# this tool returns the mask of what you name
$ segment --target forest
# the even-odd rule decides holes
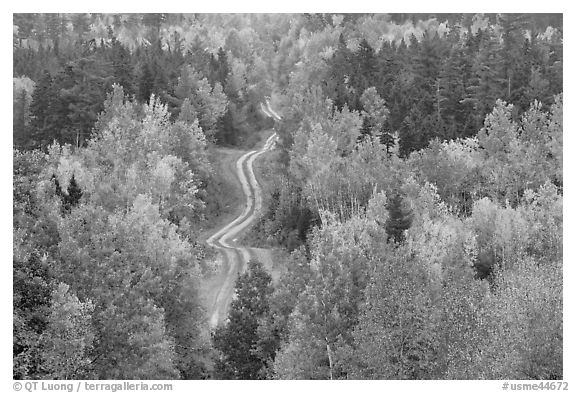
[[[13,14],[13,379],[425,379],[563,379],[563,14],[94,14]],[[263,211],[241,239],[252,247],[270,249],[281,274],[277,280],[258,258],[251,259],[236,280],[226,322],[213,329],[209,326],[202,285],[214,272],[217,252],[204,242],[230,211],[226,197],[233,191],[220,172],[223,152],[247,151],[261,145],[272,131],[279,137],[275,148],[259,158]],[[278,121],[264,115],[261,108],[267,101],[283,116]]]

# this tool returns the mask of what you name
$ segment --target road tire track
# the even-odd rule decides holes
[[[209,306],[208,313],[210,326],[214,328],[225,320],[228,308],[233,296],[236,277],[243,271],[250,258],[250,252],[244,247],[235,243],[237,236],[251,224],[262,209],[262,196],[261,189],[256,179],[253,168],[253,163],[259,156],[272,149],[278,137],[274,132],[259,151],[251,151],[241,156],[236,163],[236,174],[242,186],[246,199],[246,204],[243,213],[206,240],[207,244],[219,250],[223,257],[223,263],[222,268],[226,273],[223,283],[218,289],[216,296]]]

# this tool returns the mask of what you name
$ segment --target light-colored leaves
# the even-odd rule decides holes
[[[89,356],[94,344],[95,334],[92,324],[92,315],[94,308],[92,301],[81,302],[74,294],[69,291],[70,287],[61,282],[52,294],[52,302],[47,327],[40,339],[42,365],[49,378],[60,379],[75,379],[86,376],[86,369],[91,363]]]

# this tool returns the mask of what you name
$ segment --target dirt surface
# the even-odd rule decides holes
[[[213,149],[212,155],[215,156],[211,161],[220,182],[226,186],[221,187],[225,195],[220,196],[223,207],[216,218],[212,220],[210,227],[202,232],[198,237],[198,242],[204,242],[221,228],[242,213],[245,196],[242,191],[242,187],[238,179],[235,168],[235,164],[239,157],[248,151],[221,147]]]
[[[267,151],[272,149],[277,138],[276,134],[272,134],[262,148],[244,153],[237,151],[240,156],[234,161],[235,154],[231,152],[221,161],[223,166],[220,170],[226,181],[230,181],[240,185],[245,198],[244,205],[238,203],[237,217],[213,233],[208,233],[207,243],[219,251],[219,258],[217,262],[218,270],[214,275],[205,281],[203,290],[209,323],[212,328],[225,320],[228,308],[233,296],[235,279],[245,268],[248,261],[256,256],[265,266],[271,264],[270,254],[268,250],[258,249],[251,249],[244,247],[237,242],[241,235],[249,226],[262,209],[262,193],[253,169],[254,162]]]

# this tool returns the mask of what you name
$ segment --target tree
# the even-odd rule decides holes
[[[47,113],[42,120],[42,108],[37,108],[33,112],[42,123],[42,132],[48,136],[48,143],[55,139],[62,144],[67,143],[78,147],[84,144],[90,136],[92,128],[97,119],[98,114],[103,108],[103,103],[106,97],[106,91],[110,86],[111,78],[108,73],[107,64],[100,59],[93,53],[85,57],[66,63],[63,69],[55,76],[49,89],[42,89],[44,95],[46,91],[51,95],[48,101]]]
[[[63,199],[63,205],[66,210],[70,210],[73,206],[74,207],[78,205],[83,194],[81,189],[78,185],[75,179],[75,175],[72,175],[67,190],[66,194],[62,195]]]
[[[461,41],[459,29],[455,29],[454,33],[457,37],[446,59],[443,64],[438,77],[437,94],[438,107],[443,121],[447,127],[447,137],[451,138],[472,136],[478,131],[471,127],[469,117],[471,113],[471,109],[470,105],[463,102],[466,97],[466,87],[470,84],[472,66],[470,55]]]
[[[390,112],[387,108],[384,100],[378,94],[375,87],[372,87],[365,90],[360,99],[365,114],[364,118],[365,126],[363,126],[364,134],[367,134],[375,136],[381,136],[384,132],[384,125],[388,118]]]
[[[407,208],[403,206],[403,197],[397,192],[390,200],[387,206],[389,217],[386,223],[386,232],[388,235],[388,240],[392,239],[394,242],[399,244],[403,242],[405,238],[404,231],[411,227],[412,219],[411,212]]]
[[[14,295],[13,300],[13,378],[39,377],[44,375],[41,367],[40,352],[38,344],[41,336],[45,330],[48,322],[52,285],[48,258],[40,253],[42,249],[34,249],[35,244],[25,244],[22,230],[15,233],[13,268]]]
[[[337,379],[345,377],[339,356],[340,348],[352,342],[351,333],[358,320],[359,308],[364,300],[364,291],[369,280],[368,271],[371,271],[369,258],[376,244],[378,244],[383,234],[376,221],[386,217],[383,204],[383,195],[378,195],[372,200],[365,216],[356,216],[343,223],[338,222],[329,212],[322,212],[323,227],[315,231],[311,245],[311,257],[310,266],[312,274],[304,290],[299,296],[288,323],[289,329],[288,337],[277,354],[274,364],[275,378],[286,379]]]
[[[500,76],[504,81],[506,92],[506,96],[500,97],[510,102],[516,102],[521,96],[521,92],[525,85],[527,75],[522,75],[521,70],[522,48],[524,41],[522,36],[526,23],[526,16],[523,14],[498,14],[498,23],[502,29],[502,44],[500,48],[499,56],[501,60]]]
[[[94,306],[90,300],[85,303],[80,302],[76,296],[70,293],[68,285],[60,283],[52,295],[52,301],[46,329],[40,338],[41,360],[43,370],[46,374],[46,378],[63,379],[75,379],[92,376],[90,368],[91,362],[89,356],[93,346],[95,335],[92,325],[91,315],[94,310]]]
[[[510,271],[498,270],[495,279],[495,294],[489,298],[484,317],[488,326],[486,339],[480,349],[482,357],[478,358],[474,366],[478,371],[478,378],[563,379],[562,354],[562,292],[561,265],[555,260],[545,266],[536,264],[533,260],[527,259]]]
[[[74,32],[78,35],[78,39],[81,40],[83,39],[85,34],[90,30],[90,22],[87,14],[81,13],[77,14],[73,14],[71,18],[71,22],[73,27]]]
[[[140,70],[138,80],[138,92],[137,97],[140,102],[147,102],[154,91],[154,83],[153,79],[154,77],[150,66],[146,60],[140,66]]]
[[[360,136],[361,130],[361,115],[356,111],[350,111],[347,104],[345,104],[341,111],[335,110],[331,120],[330,118],[325,131],[334,139],[337,145],[336,151],[339,156],[347,156],[351,154],[355,147],[356,143]]]
[[[373,49],[364,38],[360,43],[359,47],[356,53],[351,57],[352,71],[350,75],[348,75],[350,79],[350,83],[358,93],[352,96],[348,101],[350,108],[354,110],[361,110],[360,97],[361,92],[363,92],[372,85],[371,81],[375,80],[375,75],[377,68],[377,60]]]
[[[439,348],[437,336],[438,332],[434,327],[434,317],[433,298],[428,285],[425,270],[402,253],[398,255],[392,255],[380,262],[372,277],[366,293],[366,304],[363,308],[358,327],[354,331],[354,345],[350,357],[344,358],[343,365],[352,379],[429,379],[435,376]]]
[[[55,92],[53,86],[53,79],[49,72],[46,70],[37,85],[32,96],[32,101],[30,106],[31,124],[31,141],[29,142],[32,147],[43,147],[52,141],[53,136],[50,121],[52,102],[55,97]]]
[[[325,91],[329,97],[333,99],[334,104],[337,108],[341,109],[345,103],[349,102],[346,81],[352,73],[351,66],[351,62],[352,54],[347,47],[344,36],[340,34],[337,48],[332,58],[329,62],[330,68],[325,86]]]
[[[469,84],[466,88],[467,92],[466,97],[462,100],[462,104],[471,105],[476,115],[473,120],[475,129],[480,128],[485,115],[492,109],[497,99],[502,98],[502,81],[500,77],[498,63],[498,44],[492,28],[487,30],[478,32],[480,44],[479,49],[472,63],[472,78]]]
[[[217,54],[217,66],[214,72],[215,76],[213,80],[219,82],[222,87],[226,91],[228,84],[230,72],[230,66],[228,61],[228,57],[226,51],[220,47]]]
[[[266,317],[269,310],[269,299],[273,290],[271,277],[264,269],[260,262],[251,260],[245,273],[239,276],[235,285],[235,298],[231,303],[228,318],[225,325],[217,329],[212,338],[214,346],[221,354],[215,365],[216,377],[226,379],[261,379],[260,373],[269,355],[256,352],[259,341],[258,327],[261,320]]]
[[[13,78],[13,137],[14,145],[24,149],[30,145],[30,129],[31,117],[30,110],[35,84],[30,78],[27,77]]]
[[[148,196],[138,196],[128,212],[117,211],[109,216],[104,209],[87,204],[73,210],[61,223],[59,230],[62,239],[59,245],[61,262],[54,270],[55,276],[73,289],[80,299],[92,299],[96,307],[92,317],[96,328],[97,340],[93,353],[94,369],[98,376],[114,378],[175,378],[179,376],[178,364],[197,350],[197,335],[187,336],[180,330],[183,322],[189,331],[194,332],[197,321],[198,304],[195,294],[197,269],[189,244],[180,238],[174,226],[160,217],[158,206],[152,204]],[[187,341],[186,349],[176,351],[175,344],[184,345],[183,339]],[[101,261],[97,264],[89,263],[95,259]]]
[[[134,85],[133,67],[131,63],[130,53],[127,50],[114,36],[112,39],[111,56],[111,60],[114,77],[114,82],[122,86],[126,94],[130,96],[135,93]],[[147,92],[146,98],[149,98],[151,91],[146,85],[145,81],[151,78],[151,76],[145,74],[150,71],[143,70],[142,83],[143,83],[142,92],[138,95],[141,97]]]
[[[146,13],[142,19],[142,24],[149,28],[149,32],[150,42],[155,43],[160,39],[160,30],[162,25],[165,21],[167,16],[166,14],[158,13]]]
[[[200,78],[199,74],[193,70],[192,66],[186,65],[181,68],[180,76],[178,79],[178,83],[174,91],[174,96],[169,99],[179,111],[187,98],[198,117],[200,127],[208,138],[213,137],[217,131],[217,124],[220,118],[225,115],[228,105],[228,100],[222,89],[222,85],[217,81],[212,88],[207,78]]]

